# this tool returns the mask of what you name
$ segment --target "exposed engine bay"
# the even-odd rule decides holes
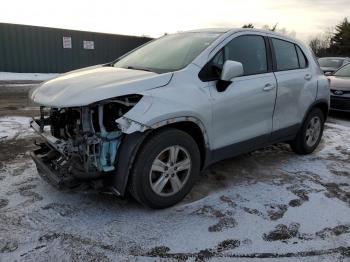
[[[124,135],[116,120],[121,117],[127,112],[141,99],[142,95],[130,95],[106,100],[82,107],[56,108],[50,108],[40,107],[40,118],[35,118],[31,125],[45,140],[45,144],[40,144],[40,149],[35,152],[49,168],[65,176],[68,174],[80,179],[97,177],[104,173],[115,170],[118,149]]]

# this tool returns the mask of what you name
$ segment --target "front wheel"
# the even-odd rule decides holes
[[[131,180],[129,184],[129,190],[132,195],[137,201],[146,206],[153,208],[163,208],[171,206],[182,200],[193,186],[200,170],[200,153],[197,144],[190,135],[180,130],[168,128],[156,133],[149,139],[145,143],[140,150],[135,161],[131,176]]]
[[[306,118],[302,126],[294,140],[290,144],[292,150],[298,154],[310,154],[315,150],[319,143],[322,137],[324,127],[324,123],[325,119],[323,112],[317,108],[313,108]]]

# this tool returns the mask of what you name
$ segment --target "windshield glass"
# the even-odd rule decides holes
[[[206,48],[220,35],[216,33],[194,33],[182,33],[164,36],[149,43],[117,61],[114,65],[116,67],[153,71],[159,73],[174,71],[178,70],[186,66],[190,63]]]
[[[343,59],[331,58],[320,58],[318,61],[321,67],[322,67],[339,68],[343,63]]]
[[[346,77],[350,77],[350,64],[348,64],[344,66],[334,73],[334,76]]]

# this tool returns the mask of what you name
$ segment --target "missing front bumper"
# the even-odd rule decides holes
[[[34,161],[36,165],[38,172],[41,177],[52,185],[59,189],[62,189],[66,187],[70,188],[75,186],[80,183],[77,179],[72,176],[66,176],[61,172],[53,169],[51,165],[52,160],[50,155],[54,154],[53,150],[44,143],[37,145],[41,147],[31,152],[30,151],[30,155]]]

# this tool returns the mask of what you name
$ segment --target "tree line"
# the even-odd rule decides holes
[[[350,56],[350,23],[347,18],[343,18],[345,19],[335,26],[334,30],[327,30],[322,34],[313,38],[308,42],[310,47],[317,57],[334,56]],[[285,28],[278,28],[278,24],[273,25],[275,26],[264,25],[263,29],[274,31],[293,37],[295,37],[295,31],[288,32]],[[242,26],[242,28],[254,28],[253,24],[249,23]]]
[[[347,18],[343,18],[345,19],[337,25],[333,31],[328,30],[325,33],[310,40],[309,45],[311,49],[312,49],[316,56],[320,57],[331,56],[350,56],[350,24]]]
[[[296,35],[295,31],[289,31],[285,28],[284,27],[282,28],[278,27],[278,23],[275,23],[277,24],[271,26],[269,25],[263,25],[262,28],[263,29],[280,33],[286,35],[290,37],[295,37]],[[256,27],[252,24],[253,23],[243,24],[242,28],[254,28]]]

